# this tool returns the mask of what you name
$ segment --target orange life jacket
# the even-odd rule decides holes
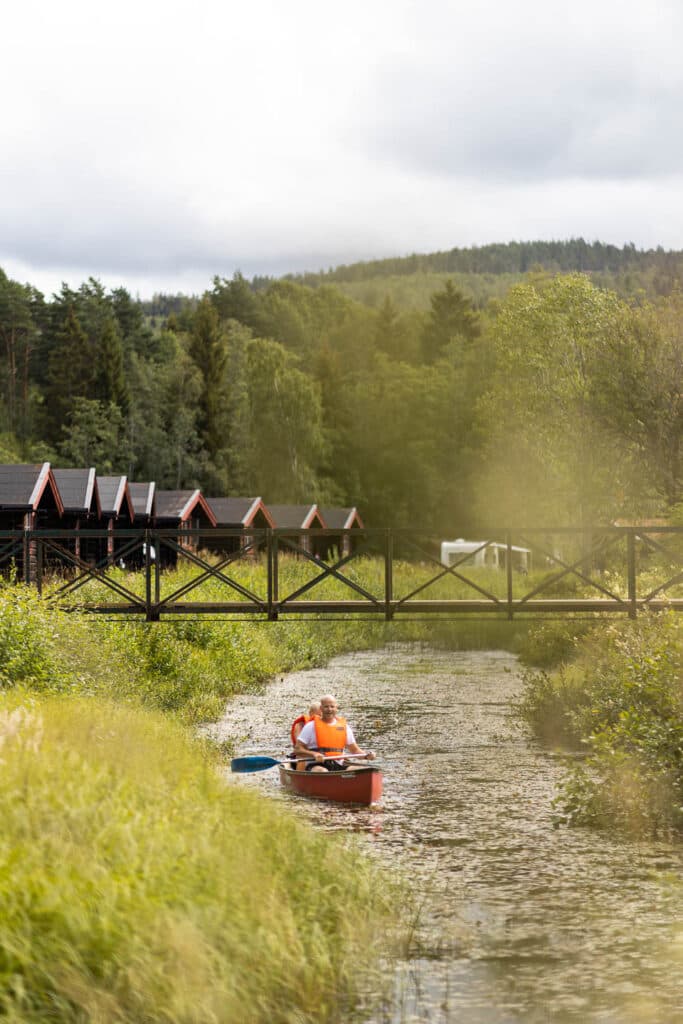
[[[345,719],[337,717],[333,724],[327,724],[320,718],[315,718],[315,726],[317,749],[324,754],[342,754],[346,745],[346,732],[347,724]]]
[[[295,747],[298,735],[295,731],[297,725],[301,725],[302,728],[306,724],[312,720],[314,716],[306,715],[302,714],[295,719],[291,726],[290,733],[292,744]]]

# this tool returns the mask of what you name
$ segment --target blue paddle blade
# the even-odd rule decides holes
[[[231,771],[238,773],[248,773],[261,771],[281,763],[284,763],[274,758],[265,756],[248,756],[231,759]]]

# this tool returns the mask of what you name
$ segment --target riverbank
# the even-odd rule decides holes
[[[562,632],[562,643],[570,651],[553,670],[527,672],[525,694],[519,705],[522,715],[545,745],[586,754],[568,769],[556,802],[558,822],[625,830],[635,835],[683,832],[683,623],[679,614],[672,613],[647,615],[634,622],[628,620],[593,625],[584,635],[568,639],[566,626]]]
[[[371,939],[393,926],[392,886],[343,840],[317,834],[269,802],[219,777],[213,757],[181,727],[158,714],[94,699],[48,697],[28,701],[5,696],[0,709],[0,809],[3,825],[0,843],[0,1017],[17,1022],[186,1022],[335,1022],[345,1017],[368,978],[367,949]],[[326,912],[337,905],[340,884],[344,891],[344,913]]]
[[[366,950],[387,951],[401,919],[394,882],[361,855],[351,839],[320,835],[238,785],[225,785],[225,751],[196,737],[195,723],[226,703],[229,694],[255,688],[278,667],[313,661],[312,635],[297,628],[285,634],[280,649],[274,637],[251,640],[247,628],[183,622],[175,629],[112,623],[57,612],[20,585],[0,587],[0,811],[0,1016],[16,1022],[131,1022],[150,1021],[307,1024],[345,1020],[375,967]],[[344,894],[343,914],[335,912],[341,886]]]

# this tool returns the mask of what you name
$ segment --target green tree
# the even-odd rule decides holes
[[[324,457],[324,440],[320,392],[314,381],[297,367],[295,358],[280,344],[255,337],[247,344],[248,418],[248,447],[245,460],[245,489],[252,494],[262,494],[271,502],[310,502],[323,497],[319,494],[317,469]]]
[[[616,435],[628,443],[639,456],[638,468],[641,479],[649,480],[655,493],[662,498],[667,506],[673,506],[683,498],[683,295],[676,293],[656,307],[646,306],[633,311],[628,331],[608,332],[603,336],[594,376],[594,405],[601,422]]]
[[[213,289],[210,295],[210,299],[218,313],[219,317],[222,321],[235,320],[256,331],[261,328],[262,322],[259,298],[242,274],[237,270],[230,281],[216,276],[213,280]]]
[[[45,415],[46,439],[54,445],[59,441],[63,424],[67,421],[76,399],[92,397],[96,363],[90,348],[87,337],[73,304],[66,309],[65,317],[57,333],[49,355],[47,384],[45,390]]]
[[[491,387],[481,404],[487,435],[478,503],[483,518],[500,520],[501,512],[506,519],[527,524],[566,522],[575,525],[609,520],[624,510],[627,497],[633,506],[648,499],[647,487],[638,471],[637,453],[629,439],[600,413],[600,370],[607,349],[619,347],[619,338],[633,340],[633,311],[613,293],[596,288],[583,275],[571,275],[544,282],[540,289],[530,284],[516,286],[500,309],[493,331],[497,367]]]
[[[451,280],[447,280],[443,289],[433,294],[430,301],[430,312],[423,332],[423,354],[425,362],[430,363],[434,362],[454,339],[460,339],[465,343],[469,343],[480,335],[479,316],[473,308],[471,301],[458,290]]]
[[[160,334],[157,344],[157,356],[153,361],[133,354],[130,376],[132,398],[127,427],[131,457],[129,472],[134,478],[156,480],[158,487],[173,489],[202,486],[204,461],[197,427],[198,405],[202,384],[200,372],[187,353],[182,337],[167,331]]]
[[[198,368],[201,380],[201,388],[198,405],[198,427],[203,448],[214,465],[218,468],[223,452],[229,445],[229,423],[227,406],[228,388],[227,384],[228,346],[226,334],[219,321],[218,312],[209,297],[205,296],[199,304],[195,313],[188,345],[188,353]],[[217,484],[223,491],[227,486],[227,479],[219,479],[222,475],[219,471]]]
[[[125,413],[128,407],[129,395],[124,366],[123,346],[118,322],[113,315],[105,320],[99,335],[96,353],[96,368],[93,394],[96,399],[106,404],[113,403]]]
[[[114,403],[107,404],[77,396],[73,401],[67,422],[63,430],[63,439],[59,446],[60,455],[67,466],[80,467],[96,466],[98,473],[126,472],[129,459],[125,436],[125,423],[120,408]]]
[[[4,357],[3,376],[6,417],[6,428],[25,442],[29,435],[31,427],[31,382],[32,360],[40,329],[34,317],[35,306],[39,299],[38,293],[29,286],[11,281],[0,268],[0,343]]]

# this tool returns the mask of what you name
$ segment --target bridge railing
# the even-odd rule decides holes
[[[136,616],[151,621],[186,615],[222,615],[272,620],[292,616],[374,616],[388,620],[413,616],[495,615],[509,619],[536,614],[597,613],[636,616],[644,610],[683,609],[683,527],[624,527],[497,529],[477,531],[486,539],[441,561],[441,539],[415,531],[380,529],[348,530],[132,529],[113,532],[99,529],[0,531],[0,571],[35,585],[48,600],[64,608],[114,616]]]

